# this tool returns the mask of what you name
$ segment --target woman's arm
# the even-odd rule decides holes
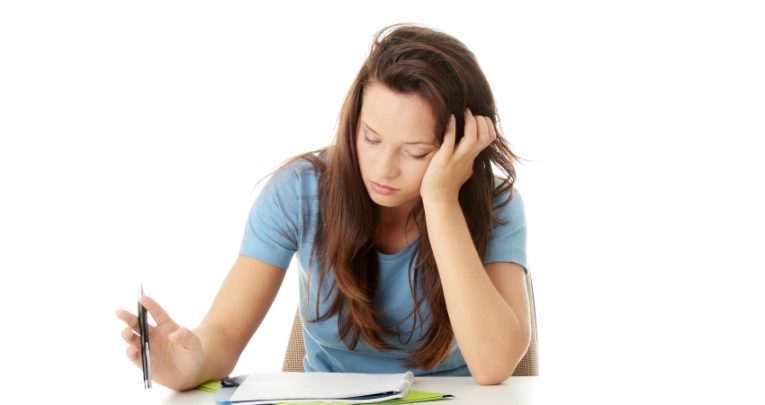
[[[475,248],[459,203],[441,200],[424,202],[429,237],[443,287],[447,309],[457,342],[473,378],[480,384],[498,384],[509,377],[526,352],[530,341],[529,307],[523,268],[515,263],[494,263],[483,266]]]
[[[200,374],[192,386],[208,381],[221,379],[228,376],[251,337],[264,318],[275,298],[285,275],[285,270],[256,259],[241,255],[237,259],[223,283],[212,305],[204,319],[194,331],[201,341],[203,350],[203,363]]]
[[[442,283],[448,313],[457,342],[473,377],[480,384],[499,384],[510,376],[526,351],[530,341],[528,303],[523,267],[510,263],[493,263],[484,267],[473,242],[458,198],[460,188],[472,175],[472,166],[477,155],[497,138],[492,121],[488,117],[474,116],[470,110],[465,110],[464,137],[456,144],[456,120],[451,116],[442,144],[434,155],[422,180],[421,192],[429,238]]]

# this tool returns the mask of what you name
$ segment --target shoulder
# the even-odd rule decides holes
[[[517,189],[514,187],[501,193],[494,199],[494,218],[488,246],[483,261],[484,263],[503,262],[510,262],[518,264],[524,268],[528,268],[526,262],[526,242],[527,228],[523,200]]]
[[[295,248],[302,232],[318,213],[318,183],[319,173],[308,160],[299,159],[288,163],[271,173],[255,198],[250,210],[250,230],[253,234],[274,235],[289,235],[291,239],[291,248]],[[272,236],[264,236],[264,238],[272,238]]]
[[[286,196],[301,197],[312,196],[316,194],[320,174],[314,164],[305,159],[299,159],[284,165],[272,173],[263,189],[262,193],[270,194],[274,193]]]
[[[502,191],[494,199],[493,204],[495,217],[502,221],[521,221],[525,216],[525,209],[523,199],[520,192],[517,187],[514,186]],[[495,184],[498,188],[501,184],[501,179],[495,181]]]
[[[284,165],[278,168],[270,177],[269,182],[282,183],[290,184],[295,182],[318,181],[319,173],[314,164],[303,158],[300,158]]]

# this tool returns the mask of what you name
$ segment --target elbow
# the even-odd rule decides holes
[[[480,385],[495,385],[500,384],[507,380],[511,376],[514,371],[516,362],[509,361],[493,362],[493,364],[487,364],[483,367],[475,367],[471,370],[471,374],[475,382]]]
[[[485,373],[474,375],[473,376],[476,383],[483,386],[492,385],[497,385],[502,383],[508,379],[511,375],[512,371],[506,372]]]
[[[471,374],[478,385],[495,385],[503,383],[512,376],[516,368],[528,350],[529,344],[529,339],[523,339],[515,345],[508,356],[500,356],[504,361],[494,361],[486,362],[484,367],[475,367],[475,369],[471,369]],[[495,360],[498,358],[494,357]]]

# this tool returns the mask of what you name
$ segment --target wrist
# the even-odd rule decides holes
[[[434,213],[437,211],[447,213],[456,209],[461,211],[461,209],[458,198],[456,195],[452,197],[435,195],[422,196],[423,207],[427,213]]]

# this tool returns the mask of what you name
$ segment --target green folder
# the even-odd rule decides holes
[[[378,404],[383,404],[387,405],[392,404],[399,404],[440,400],[452,397],[452,395],[442,393],[419,391],[410,390],[405,398],[388,400],[375,403]],[[199,386],[195,389],[207,392],[214,393],[221,387],[221,381],[210,381]],[[301,405],[353,405],[352,403],[344,402],[312,402],[308,403],[302,402]],[[291,403],[287,402],[285,403],[279,403],[279,405],[286,405]]]
[[[221,382],[219,381],[211,381],[200,385],[195,389],[200,390],[206,392],[215,393],[221,386]]]

